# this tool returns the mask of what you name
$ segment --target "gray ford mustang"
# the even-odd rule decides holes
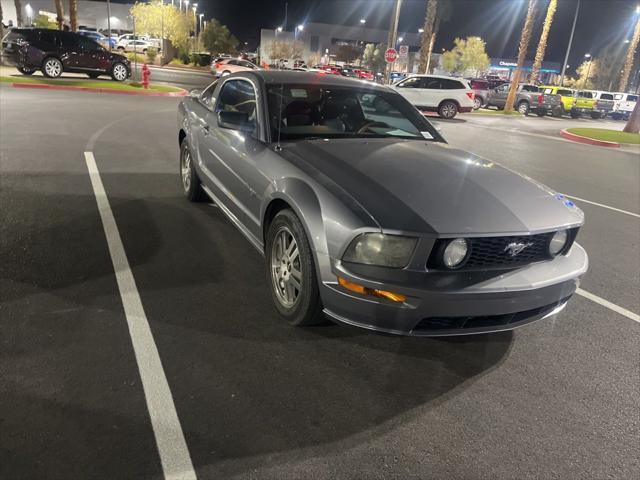
[[[408,101],[387,87],[321,73],[254,71],[230,75],[185,98],[179,106],[180,173],[185,194],[192,202],[211,198],[266,259],[266,275],[276,309],[292,325],[311,325],[328,317],[335,321],[383,332],[410,335],[454,335],[506,330],[552,315],[564,307],[588,266],[587,253],[575,241],[584,213],[564,196],[488,160],[448,146],[439,133]]]

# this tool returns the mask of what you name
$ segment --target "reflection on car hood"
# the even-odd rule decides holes
[[[283,145],[282,155],[294,163],[318,181],[335,183],[356,200],[384,229],[437,234],[497,234],[534,232],[583,223],[583,213],[571,202],[532,180],[470,153],[452,148],[442,143],[387,138],[383,139],[324,139],[293,142]]]

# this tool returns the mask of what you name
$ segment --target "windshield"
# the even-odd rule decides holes
[[[274,85],[268,86],[269,113],[272,138],[277,138],[279,128],[281,140],[289,140],[315,138],[346,138],[397,137],[413,139],[435,139],[439,138],[433,127],[419,112],[400,96],[394,93],[369,89],[306,85]]]

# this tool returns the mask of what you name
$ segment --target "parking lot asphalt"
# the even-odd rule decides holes
[[[177,100],[59,92],[31,92],[0,86],[0,445],[0,478],[163,478],[162,469],[127,322],[84,155],[88,151],[94,155],[169,386],[197,478],[350,479],[389,479],[638,478],[637,440],[640,433],[638,375],[639,323],[577,294],[560,315],[508,333],[444,339],[404,338],[375,335],[346,327],[292,328],[277,318],[264,280],[264,261],[214,205],[192,205],[183,199],[178,175],[176,113]],[[463,116],[456,122],[435,121],[451,144],[490,158],[567,194],[603,205],[577,201],[587,218],[578,240],[589,252],[591,267],[581,286],[587,291],[638,314],[640,217],[640,187],[640,154],[607,150],[555,139],[542,118],[518,119],[518,129],[541,134],[522,135],[509,120]]]

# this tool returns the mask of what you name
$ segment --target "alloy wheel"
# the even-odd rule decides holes
[[[271,266],[272,284],[278,301],[286,308],[291,308],[296,305],[302,290],[302,275],[298,244],[292,232],[286,226],[282,226],[277,232],[272,245],[270,258]]]
[[[452,118],[456,115],[456,110],[455,106],[451,103],[445,103],[441,108],[442,116],[445,118]]]
[[[528,107],[526,103],[521,103],[518,107],[518,112],[524,115],[525,114],[528,112]]]
[[[474,109],[480,109],[482,104],[480,98],[476,97],[474,100]]]
[[[113,70],[113,74],[116,80],[121,81],[125,80],[127,76],[127,71],[125,66],[121,64],[116,64]]]
[[[57,77],[61,75],[62,71],[61,63],[56,59],[49,59],[45,64],[45,71],[48,76],[53,77]]]
[[[188,192],[191,186],[191,167],[192,169],[191,160],[191,156],[189,150],[185,149],[183,152],[181,163],[181,173],[182,181],[185,192]]]

